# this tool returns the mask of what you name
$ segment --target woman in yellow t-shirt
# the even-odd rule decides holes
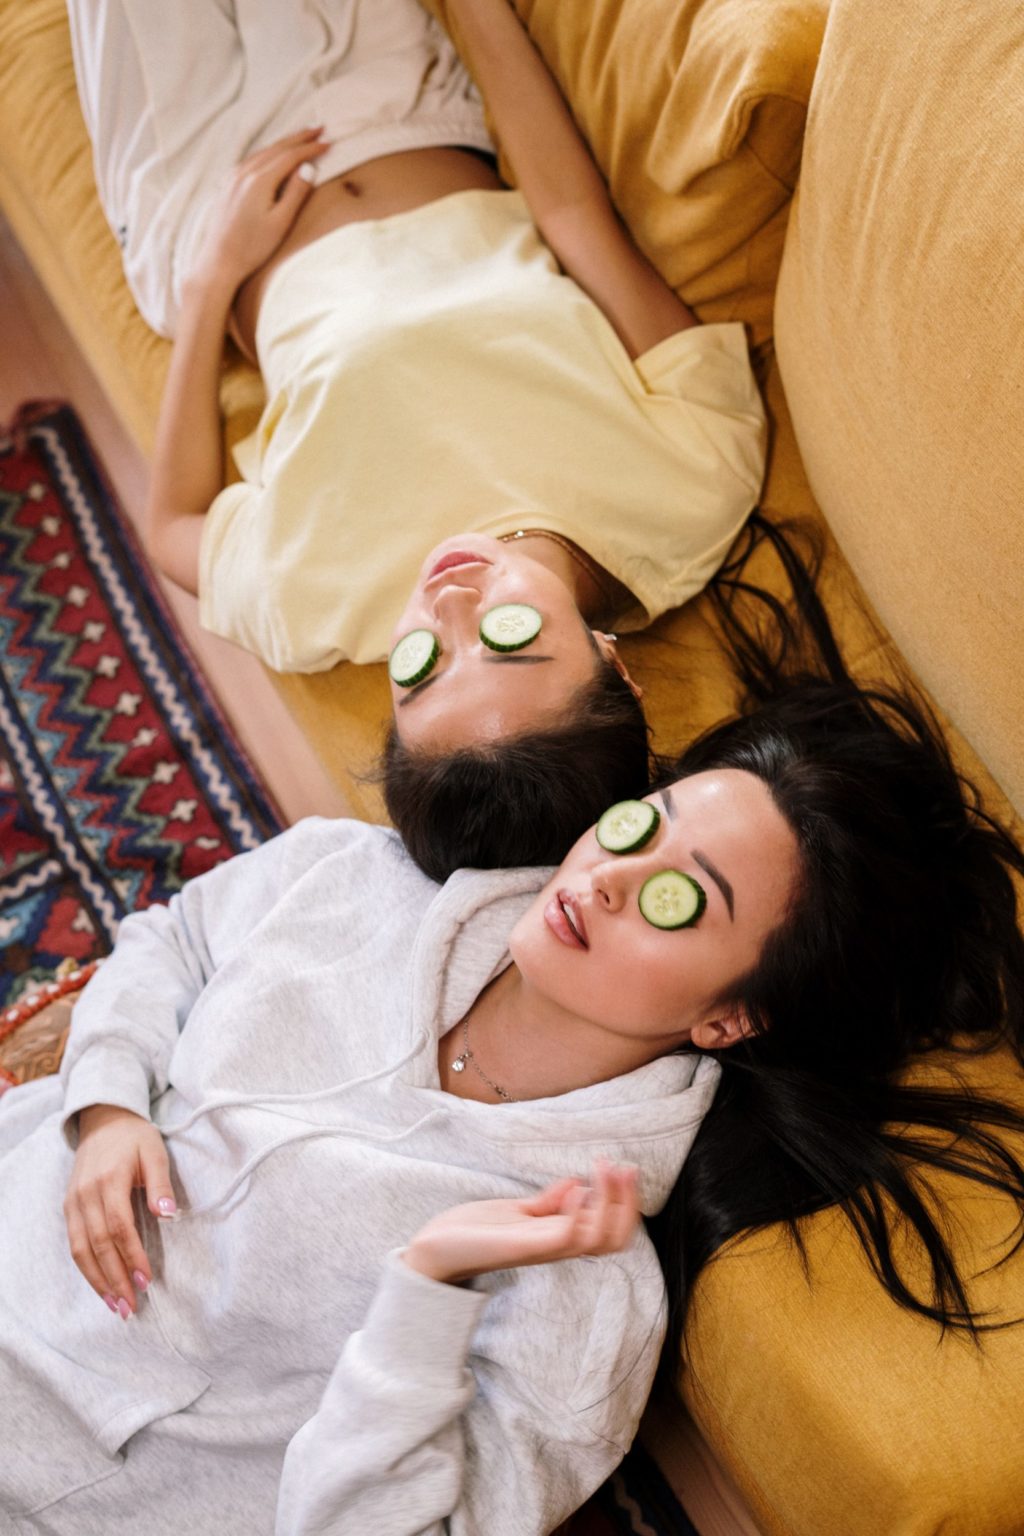
[[[388,808],[416,858],[436,878],[458,866],[554,861],[609,802],[642,791],[649,763],[640,699],[604,627],[637,628],[691,597],[715,572],[756,501],[763,468],[764,420],[740,325],[702,326],[634,245],[553,80],[506,0],[452,0],[465,60],[414,0],[324,0],[270,21],[244,3],[147,34],[137,8],[71,3],[76,66],[105,206],[123,244],[126,270],[144,315],[176,340],[160,419],[147,517],[148,548],[162,571],[199,596],[203,623],[286,671],[391,657],[394,720],[384,761]],[[225,488],[217,386],[225,331],[262,368],[269,400],[258,430],[235,451],[243,480]],[[467,64],[484,95],[520,190],[501,184]],[[284,131],[313,115],[324,126]],[[217,185],[241,154],[226,191]]]

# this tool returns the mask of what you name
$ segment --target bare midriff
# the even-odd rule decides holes
[[[243,352],[255,362],[255,330],[262,299],[271,275],[286,258],[345,224],[383,218],[416,208],[453,193],[478,188],[496,191],[504,186],[488,157],[471,150],[453,147],[433,147],[400,152],[372,159],[314,188],[289,233],[272,257],[243,283],[236,296],[232,310],[231,333]]]

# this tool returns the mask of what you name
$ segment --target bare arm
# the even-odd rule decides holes
[[[291,227],[311,188],[298,169],[328,148],[318,140],[318,130],[310,130],[281,141],[257,153],[239,167],[198,264],[186,283],[169,373],[161,405],[144,528],[147,550],[160,570],[189,592],[197,593],[200,543],[204,515],[225,482],[219,403],[219,382],[224,339],[234,295],[242,281],[271,256]]]
[[[448,11],[464,58],[484,96],[517,181],[540,232],[564,268],[604,312],[633,358],[676,332],[699,322],[642,254],[617,216],[603,179],[552,76],[521,25],[508,0],[449,0]]]
[[[222,433],[219,405],[220,368],[227,320],[235,289],[226,281],[195,279],[186,288],[161,408],[144,527],[146,545],[159,570],[193,595],[198,589],[199,547],[203,516],[224,484]]]

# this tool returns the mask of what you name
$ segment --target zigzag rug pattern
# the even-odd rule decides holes
[[[283,824],[187,652],[125,521],[121,518],[74,413],[65,405],[26,406],[0,438],[0,1009],[67,957],[82,961],[109,951],[121,916],[172,896],[187,879],[277,833]]]

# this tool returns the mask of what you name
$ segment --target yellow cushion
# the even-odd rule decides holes
[[[1024,446],[1021,388],[1024,373],[1024,282],[1019,213],[1024,167],[1024,11],[1015,0],[960,7],[929,0],[909,8],[883,0],[835,0],[830,17],[812,102],[800,188],[793,209],[778,290],[776,338],[782,374],[811,486],[842,549],[907,660],[974,743],[1019,809],[1024,807]]]
[[[980,1349],[895,1305],[876,1280],[846,1220],[833,1209],[803,1222],[809,1270],[783,1228],[738,1239],[710,1263],[697,1282],[686,1339],[688,1365],[681,1382],[690,1411],[769,1536],[1019,1536],[1024,1499],[1024,1327],[989,1333]],[[1020,1259],[992,1270],[1016,1221],[1012,1202],[947,1177],[933,1182],[951,1213],[956,1251],[966,1274],[982,1272],[972,1295],[995,1318],[1024,1315],[1024,1275]],[[1012,1058],[1006,1055],[958,1062],[960,1072],[980,1089],[1022,1102],[1021,1075]],[[924,1272],[917,1250],[906,1272],[923,1288]]]
[[[790,199],[798,170],[805,113],[829,0],[594,0],[584,5],[557,0],[515,0],[516,8],[570,102],[611,187],[615,202],[645,253],[704,321],[744,320],[758,343],[770,333],[772,301]],[[427,0],[429,7],[445,18],[445,0]]]

